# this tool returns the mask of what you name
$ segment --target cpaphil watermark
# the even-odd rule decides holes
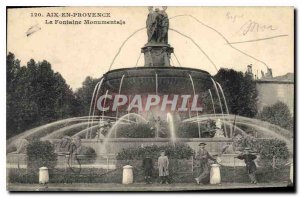
[[[178,94],[172,95],[158,95],[154,94],[142,95],[126,95],[122,94],[112,95],[108,94],[100,96],[97,100],[97,106],[98,110],[103,111],[116,111],[121,109],[127,111],[149,111],[153,108],[159,107],[161,111],[177,111],[181,112],[188,111],[203,111],[203,104],[201,100],[199,100],[199,95],[176,95]]]

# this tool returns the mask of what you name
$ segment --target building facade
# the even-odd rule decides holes
[[[256,80],[256,85],[258,92],[258,100],[257,105],[259,113],[261,111],[262,111],[263,107],[269,106],[274,104],[279,101],[285,103],[288,107],[293,117],[294,115],[294,83],[293,81],[281,80],[276,80],[268,79],[270,80],[265,80],[261,79],[263,80]]]

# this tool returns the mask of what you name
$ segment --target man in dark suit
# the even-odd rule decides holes
[[[197,176],[195,179],[198,185],[199,184],[203,184],[205,179],[207,179],[208,178],[210,173],[209,166],[209,165],[208,161],[211,160],[216,161],[216,159],[211,156],[205,148],[206,143],[200,143],[199,146],[199,150],[196,155],[195,158],[196,161],[198,165],[198,171]]]
[[[254,160],[258,157],[255,155],[250,153],[251,148],[245,148],[243,153],[235,157],[241,160],[245,160],[244,161],[246,165],[246,169],[249,177],[251,181],[251,183],[256,184],[257,182],[255,173],[257,168],[255,163]]]

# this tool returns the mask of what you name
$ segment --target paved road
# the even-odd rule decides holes
[[[72,184],[49,184],[45,186],[37,184],[10,184],[7,186],[7,190],[12,191],[186,191],[209,190],[224,189],[255,188],[264,188],[283,187],[287,187],[287,181],[282,183],[261,183],[257,184],[237,183],[225,183],[218,185],[199,185],[188,183],[180,183],[164,185],[158,184],[153,184],[149,185],[142,183],[138,183],[127,185],[118,184],[114,183],[109,183],[89,184],[85,183],[79,184],[80,183]]]

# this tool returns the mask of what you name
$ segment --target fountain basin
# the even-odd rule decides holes
[[[211,77],[209,73],[205,71],[198,69],[187,68],[179,67],[136,67],[134,68],[117,69],[108,72],[104,75],[103,88],[100,88],[104,91],[108,90],[110,92],[118,93],[121,84],[121,80],[124,75],[123,85],[122,83],[121,91],[125,92],[128,94],[156,93],[156,91],[160,94],[192,94],[193,90],[189,74],[193,78],[196,91],[197,92],[207,91],[212,86]]]

